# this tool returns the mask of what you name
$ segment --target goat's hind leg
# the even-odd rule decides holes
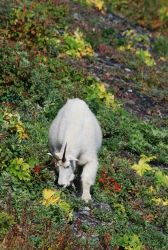
[[[82,200],[84,200],[85,202],[89,202],[87,201],[91,200],[90,187],[94,184],[97,172],[98,166],[98,164],[97,159],[94,159],[87,163],[86,164],[83,169],[82,176],[81,175],[82,183]]]

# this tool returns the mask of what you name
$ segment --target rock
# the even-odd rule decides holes
[[[84,207],[83,210],[88,211],[90,211],[90,208],[88,207]]]
[[[98,203],[100,204],[95,204],[94,207],[97,208],[98,208],[106,212],[108,211],[109,212],[113,211],[112,210],[109,204],[105,203]]]
[[[81,18],[79,14],[78,13],[74,13],[73,18],[77,21],[81,20]]]
[[[108,18],[110,21],[114,19],[114,15],[111,13],[109,13],[108,16]]]
[[[125,68],[126,73],[127,72],[131,72],[132,71],[128,68]]]

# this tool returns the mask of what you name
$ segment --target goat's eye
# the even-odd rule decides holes
[[[56,165],[57,167],[61,167],[61,165],[57,160]]]
[[[65,169],[69,168],[70,166],[69,164],[68,166],[64,166]]]

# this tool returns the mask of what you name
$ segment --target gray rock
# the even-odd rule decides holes
[[[131,72],[132,71],[128,68],[125,68],[126,73],[127,72]]]
[[[114,15],[111,13],[108,14],[108,19],[111,20],[115,19],[114,18]]]
[[[78,21],[81,20],[81,16],[77,13],[74,13],[73,18]]]

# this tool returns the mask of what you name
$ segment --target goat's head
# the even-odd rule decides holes
[[[75,177],[74,173],[75,169],[74,165],[77,165],[73,162],[78,160],[67,154],[66,153],[67,145],[66,143],[64,150],[64,152],[55,153],[54,157],[56,158],[56,165],[59,169],[59,173],[58,184],[65,187],[70,186]]]

